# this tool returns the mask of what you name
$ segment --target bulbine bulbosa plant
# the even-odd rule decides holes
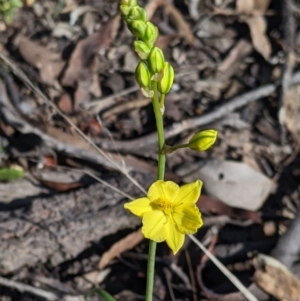
[[[200,211],[196,205],[203,183],[199,180],[181,186],[171,181],[164,181],[166,155],[180,148],[189,148],[196,151],[205,151],[214,144],[217,136],[217,131],[212,129],[201,131],[193,135],[188,143],[168,147],[165,143],[163,117],[165,108],[164,104],[165,96],[171,89],[174,79],[174,70],[170,63],[166,61],[162,50],[155,45],[158,35],[158,30],[156,26],[147,20],[145,9],[139,6],[136,0],[120,0],[120,9],[122,17],[130,31],[136,39],[133,44],[134,48],[140,60],[136,68],[135,74],[136,80],[139,85],[144,96],[151,98],[155,117],[158,137],[158,160],[157,179],[149,188],[147,195],[127,203],[123,206],[134,214],[142,218],[142,232],[145,237],[150,240],[149,245],[146,291],[146,301],[152,301],[153,291],[156,243],[165,241],[175,255],[183,245],[186,234],[194,234],[203,224]]]

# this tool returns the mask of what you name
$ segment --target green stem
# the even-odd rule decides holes
[[[155,116],[158,136],[158,163],[157,180],[164,180],[166,156],[162,152],[165,142],[164,134],[163,117],[160,106],[160,103],[158,99],[157,83],[154,81],[153,86],[154,95],[152,99],[152,103]],[[148,261],[147,270],[146,297],[145,300],[148,301],[152,301],[153,299],[154,276],[155,266],[156,242],[150,240],[149,243]]]
[[[152,103],[156,121],[157,132],[158,134],[158,163],[157,180],[164,180],[165,168],[166,156],[162,152],[165,142],[164,133],[163,116],[161,110],[160,105],[157,94],[158,94],[157,89],[157,83],[155,82],[154,81],[153,86],[154,95],[152,99]]]
[[[155,267],[155,263],[156,245],[157,245],[155,241],[151,240],[149,240],[148,260],[147,265],[147,273],[146,292],[145,301],[152,301],[153,299],[154,278]]]
[[[164,154],[169,154],[173,152],[178,149],[182,148],[186,148],[189,147],[189,144],[182,144],[178,145],[172,146],[167,146],[165,145],[163,150],[162,150]]]

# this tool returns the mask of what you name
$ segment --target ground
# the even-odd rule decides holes
[[[0,236],[0,300],[84,300],[84,295],[96,287],[104,288],[118,300],[144,300],[146,264],[148,243],[142,236],[140,230],[141,221],[124,210],[123,205],[128,199],[142,196],[156,177],[157,149],[156,127],[150,99],[145,98],[136,83],[134,74],[138,59],[132,47],[133,38],[119,15],[118,1],[24,0],[23,7],[15,9],[12,20],[0,18]],[[167,156],[166,178],[180,184],[201,179],[205,185],[197,203],[205,223],[197,233],[196,238],[239,279],[258,300],[299,300],[299,257],[300,245],[299,152],[300,132],[299,121],[299,20],[300,6],[298,1],[252,0],[198,0],[182,1],[150,0],[138,2],[146,9],[148,19],[159,28],[160,35],[156,44],[175,69],[175,79],[172,89],[166,97],[164,118],[166,142],[170,145],[186,143],[195,132],[204,129],[218,129],[217,143],[208,152],[195,152],[189,149],[181,149]],[[246,300],[244,296],[189,237],[183,248],[175,257],[164,243],[158,244],[155,283],[155,300]],[[95,293],[89,300],[102,300]]]

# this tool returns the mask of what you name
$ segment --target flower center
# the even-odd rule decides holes
[[[153,202],[154,206],[158,209],[162,211],[167,215],[171,215],[173,211],[173,207],[172,202],[171,202],[167,199],[161,198],[159,198]]]

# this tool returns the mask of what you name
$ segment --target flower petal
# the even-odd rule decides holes
[[[178,229],[172,220],[173,219],[168,219],[168,221],[165,225],[166,241],[166,242],[175,255],[183,245],[185,237]]]
[[[143,217],[143,223],[142,232],[146,238],[150,239],[157,242],[161,242],[165,240],[166,239],[165,230],[165,226],[167,219],[167,218],[163,212],[159,210],[151,210],[153,211],[146,212]]]
[[[200,195],[201,190],[203,182],[199,180],[195,180],[197,181],[181,186],[179,192],[173,202],[174,207],[183,203],[187,204],[196,203]]]
[[[124,204],[124,208],[130,210],[131,212],[132,213],[140,217],[141,217],[147,212],[152,210],[152,207],[150,206],[150,202],[148,198],[144,197],[145,198],[140,198],[130,202]]]
[[[175,207],[172,216],[180,232],[184,234],[192,234],[196,232],[203,224],[203,220],[202,219],[201,214],[198,208],[195,204],[189,205],[185,204],[181,204],[181,205]]]
[[[163,198],[167,200],[172,201],[177,195],[180,190],[179,186],[175,183],[171,181],[164,181],[158,180],[151,185],[148,191],[147,197],[151,200],[149,201],[154,201],[160,198]]]

